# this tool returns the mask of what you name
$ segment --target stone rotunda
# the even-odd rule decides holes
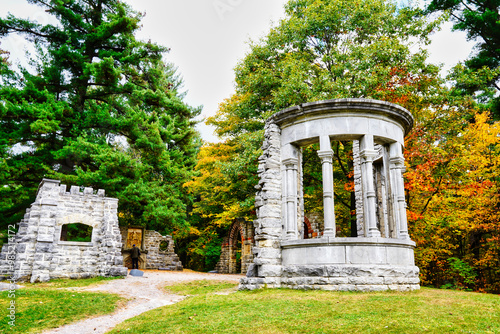
[[[370,291],[391,290],[406,291],[419,289],[419,270],[414,263],[414,244],[408,233],[403,179],[404,165],[403,147],[405,136],[413,127],[413,117],[406,109],[394,104],[377,100],[359,99],[341,99],[308,103],[286,109],[270,117],[266,122],[262,156],[259,160],[259,181],[255,205],[257,213],[253,251],[254,259],[245,277],[240,280],[240,289],[273,288],[315,289],[349,291]],[[357,237],[337,237],[334,204],[333,153],[331,141],[353,141]],[[322,168],[324,224],[323,233],[316,238],[304,238],[304,212],[302,152],[301,148],[319,142],[318,156],[321,160]]]

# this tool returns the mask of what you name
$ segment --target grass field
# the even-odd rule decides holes
[[[112,279],[99,277],[85,280],[55,280],[47,283],[29,284],[23,284],[24,288],[16,290],[15,297],[16,314],[15,327],[11,327],[8,322],[7,314],[11,299],[6,291],[0,293],[0,333],[38,333],[46,329],[56,327],[89,317],[113,312],[123,299],[117,295],[98,293],[73,291],[65,288],[88,286]]]
[[[189,296],[184,301],[147,312],[118,325],[111,333],[310,333],[500,333],[500,296],[457,291],[423,288],[419,291],[409,293],[387,292],[366,293],[286,290],[282,289],[266,289],[249,292],[236,292],[236,284],[213,281],[196,281],[167,287],[168,292]],[[45,329],[73,322],[80,319],[112,312],[124,300],[115,295],[100,293],[81,292],[65,288],[85,286],[102,282],[102,278],[85,280],[58,280],[41,284],[26,284],[25,288],[16,291],[16,328],[9,327],[5,316],[9,300],[6,292],[0,293],[0,306],[2,318],[0,333],[38,333]]]
[[[409,293],[387,292],[365,293],[329,292],[323,291],[261,290],[250,292],[239,292],[226,295],[218,293],[235,288],[227,283],[211,283],[207,281],[201,281],[167,288],[171,291],[192,296],[177,304],[150,311],[121,324],[110,333],[285,333],[500,333],[500,296],[447,290],[423,288],[419,291]]]

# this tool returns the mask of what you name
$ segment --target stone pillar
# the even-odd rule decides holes
[[[252,250],[254,257],[253,263],[249,265],[246,277],[240,281],[240,288],[251,290],[261,286],[280,287],[280,277],[282,272],[280,243],[283,235],[284,212],[283,193],[283,178],[285,173],[282,169],[280,129],[276,124],[266,123],[262,149],[263,153],[259,160],[258,174],[260,179],[256,189],[255,205],[257,218],[254,222],[255,234],[254,243]]]
[[[374,186],[373,165],[373,159],[377,156],[377,152],[374,148],[374,140],[373,135],[364,135],[360,141],[360,146],[361,168],[363,188],[364,214],[366,237],[380,237],[381,235],[377,227],[376,208],[376,195]]]
[[[60,180],[43,179],[40,185],[37,195],[37,199],[34,206],[39,206],[40,215],[32,217],[39,221],[33,224],[33,227],[38,226],[37,235],[35,243],[35,249],[34,261],[32,262],[31,283],[48,281],[50,278],[50,266],[52,259],[53,244],[54,240],[55,218],[57,211],[58,201],[60,189]],[[32,218],[29,223],[33,223]]]
[[[322,163],[323,196],[324,218],[324,237],[335,237],[336,228],[335,223],[334,196],[333,170],[332,166],[333,152],[331,148],[330,140],[328,136],[324,136],[320,138],[320,149],[318,153]]]
[[[391,188],[393,207],[393,214],[395,225],[398,231],[398,238],[403,239],[409,239],[407,223],[406,206],[404,190],[404,186],[403,173],[405,168],[404,165],[404,159],[402,146],[399,142],[395,142],[390,145],[390,164],[391,184]]]
[[[122,243],[121,234],[119,229],[117,209],[118,209],[118,199],[106,197],[104,199],[102,227],[101,225],[102,233],[102,238],[99,247],[99,251],[100,255],[98,268],[100,276],[116,276],[121,273],[128,274],[124,266],[123,268],[123,258],[121,254]]]
[[[357,232],[356,236],[365,236],[365,230],[363,202],[363,190],[362,186],[361,165],[360,149],[359,144],[359,140],[353,140],[353,148],[354,180],[354,184],[356,212],[356,218]]]
[[[283,160],[286,170],[286,193],[285,197],[286,201],[286,239],[297,239],[297,200],[298,160],[297,158],[290,158]]]

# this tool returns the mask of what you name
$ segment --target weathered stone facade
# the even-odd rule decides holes
[[[344,291],[413,290],[419,288],[419,270],[414,264],[413,250],[416,244],[408,236],[403,178],[404,166],[403,148],[404,137],[413,127],[413,118],[408,111],[397,105],[381,101],[361,99],[343,99],[309,103],[286,109],[274,115],[266,122],[262,155],[259,159],[259,181],[255,203],[257,218],[254,223],[255,229],[254,260],[247,272],[247,277],[240,280],[240,289],[253,289],[265,286],[272,288],[283,287],[306,289],[340,290]],[[332,162],[333,155],[331,140],[353,141],[355,194],[357,223],[356,237],[338,238],[336,232]],[[313,224],[304,212],[302,183],[303,175],[301,146],[319,142],[318,154],[322,163],[324,217]]]
[[[246,273],[249,266],[253,261],[252,247],[254,235],[254,231],[253,222],[248,222],[243,219],[238,219],[230,226],[229,233],[223,240],[220,259],[216,266],[217,273],[232,274]],[[240,245],[238,245],[238,241],[242,241]]]
[[[151,230],[145,230],[142,228],[134,228],[122,227],[120,228],[124,245],[122,252],[125,266],[131,269],[132,267],[132,261],[130,255],[130,250],[134,244],[141,249],[141,255],[139,259],[139,269],[155,269],[179,271],[183,270],[182,264],[174,250],[174,240],[170,235],[162,236],[159,232]],[[137,230],[141,231],[140,236],[140,240],[136,239]],[[135,233],[129,233],[132,229]],[[134,238],[130,238],[132,234]]]
[[[60,181],[47,179],[43,179],[39,187],[36,200],[26,212],[24,218],[19,224],[18,232],[15,237],[16,251],[15,268],[10,268],[6,260],[7,244],[3,248],[0,257],[0,274],[3,278],[12,276],[21,281],[47,281],[54,278],[82,278],[98,276],[127,276],[127,270],[123,265],[121,236],[118,226],[117,208],[118,200],[104,196],[104,190],[95,191],[91,188],[84,188],[82,192],[80,187],[72,186],[68,193],[66,185],[60,185]],[[61,241],[61,234],[64,225],[75,223],[85,224],[92,227],[92,236],[90,242]]]

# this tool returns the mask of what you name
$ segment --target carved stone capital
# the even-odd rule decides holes
[[[283,160],[282,161],[282,162],[285,166],[287,170],[293,170],[298,169],[298,159],[296,158],[288,158]]]
[[[399,168],[404,167],[404,161],[405,161],[404,157],[391,157],[390,160],[391,168],[392,168],[394,164],[395,168]]]
[[[373,162],[374,158],[378,156],[378,151],[369,149],[365,149],[361,151],[360,152],[360,156],[362,160],[362,163]]]
[[[319,150],[321,151],[317,151],[318,155],[323,163],[332,163],[333,155],[333,150]]]

